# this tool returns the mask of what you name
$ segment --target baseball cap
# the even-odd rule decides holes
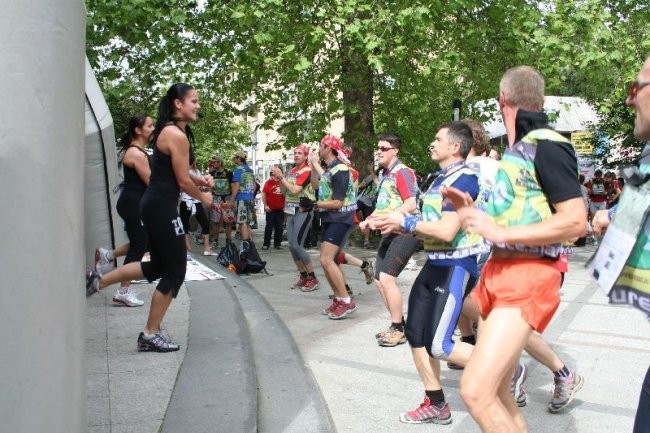
[[[212,158],[211,157],[211,161],[219,161],[223,163],[223,158],[218,154],[214,154]]]
[[[247,152],[243,151],[238,151],[234,153],[233,157],[238,157],[245,160],[247,159]]]

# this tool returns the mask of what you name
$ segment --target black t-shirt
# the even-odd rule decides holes
[[[578,167],[577,160],[574,149],[570,144],[548,140],[540,140],[537,145],[537,150],[535,156],[534,163],[537,177],[544,193],[551,204],[555,203],[559,203],[570,199],[582,197],[578,175]]]

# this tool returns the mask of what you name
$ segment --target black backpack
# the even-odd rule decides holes
[[[243,268],[239,273],[258,273],[263,271],[268,274],[265,268],[267,262],[262,260],[253,242],[251,241],[242,241],[241,246],[241,250],[239,254],[239,258]]]
[[[226,245],[221,248],[217,256],[216,261],[221,265],[226,268],[233,270],[239,274],[243,272],[243,266],[240,259],[240,254],[238,249],[233,242],[227,240]],[[230,268],[231,264],[234,269]]]

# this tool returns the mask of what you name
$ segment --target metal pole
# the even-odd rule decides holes
[[[460,120],[461,110],[461,101],[458,99],[454,99],[452,103],[452,111],[453,109],[452,120],[454,121],[458,121]]]

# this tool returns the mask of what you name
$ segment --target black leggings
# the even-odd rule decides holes
[[[457,324],[462,308],[464,297],[476,283],[476,279],[461,266],[437,266],[434,261],[428,260],[420,272],[413,285],[409,296],[406,329],[406,336],[412,348],[425,347],[428,354],[432,357],[438,359],[446,359],[454,349],[453,333]]]
[[[203,235],[207,235],[210,233],[209,228],[209,222],[205,211],[201,203],[194,203],[195,209],[195,217],[201,228]],[[189,220],[192,215],[192,210],[185,201],[180,201],[180,216],[185,232],[189,234],[190,230]]]
[[[143,193],[126,189],[121,193],[116,206],[118,213],[125,223],[125,227],[129,241],[129,248],[124,261],[124,264],[141,261],[147,249],[148,238],[147,231],[141,221],[140,214],[140,203]]]
[[[185,278],[187,253],[184,235],[185,231],[177,210],[177,199],[158,195],[147,191],[141,200],[141,217],[149,235],[150,249],[150,261],[141,263],[143,274],[150,283],[160,278],[156,289],[165,295],[171,292],[175,299]]]

